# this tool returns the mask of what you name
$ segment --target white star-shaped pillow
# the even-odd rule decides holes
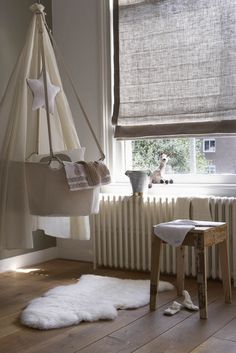
[[[46,107],[45,100],[44,83],[43,78],[43,74],[42,72],[39,79],[27,79],[27,82],[32,92],[34,97],[32,107],[33,111],[34,111],[42,107],[44,108]],[[49,107],[49,111],[52,115],[54,113],[54,109],[55,99],[56,96],[60,90],[60,87],[53,85],[50,81],[48,73],[46,73],[47,79],[48,102]]]

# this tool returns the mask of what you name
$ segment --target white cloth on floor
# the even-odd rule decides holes
[[[219,222],[204,221],[192,220],[184,219],[182,220],[176,220],[169,222],[159,224],[154,226],[154,234],[164,241],[173,246],[180,246],[183,242],[188,232],[193,229],[197,226],[202,227],[211,227],[218,226],[223,224],[225,223]]]

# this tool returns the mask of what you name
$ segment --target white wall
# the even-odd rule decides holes
[[[34,0],[0,0],[0,71],[0,101],[7,86],[7,83],[17,60],[24,43],[28,27],[32,17],[32,13],[29,8],[31,4],[35,2]],[[47,20],[50,25],[51,19],[51,0],[41,0],[47,10]]]
[[[52,4],[53,22],[53,33],[59,48],[63,55],[64,60],[79,94],[80,98],[89,117],[93,127],[100,141],[102,140],[102,92],[101,75],[100,28],[99,21],[101,0],[53,0]],[[60,70],[64,84],[64,88],[71,107],[80,140],[81,144],[87,148],[86,160],[94,160],[100,157],[96,146],[89,131],[70,86],[65,74],[63,67],[61,65]],[[75,258],[83,260],[92,260],[92,241],[58,240],[59,254],[67,258]]]
[[[67,69],[70,73],[78,93],[95,131],[101,140],[101,103],[100,66],[101,68],[99,45],[99,22],[100,0],[53,0],[52,6],[53,18],[53,33],[59,48],[65,61]],[[74,96],[70,85],[66,78],[65,71],[61,65],[60,71],[63,78],[64,88],[67,94],[73,114],[81,144],[87,148],[86,159],[96,159],[99,155],[96,147],[83,117],[82,113]]]

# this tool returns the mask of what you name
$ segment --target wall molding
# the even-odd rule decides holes
[[[47,249],[36,251],[29,253],[12,257],[0,260],[0,273],[2,273],[8,271],[12,271],[16,269],[21,267],[35,265],[42,262],[52,260],[58,257],[58,248],[56,247],[52,247]]]
[[[112,0],[102,0],[99,2],[98,25],[99,25],[98,32],[100,69],[99,83],[101,86],[100,96],[101,104],[102,130],[101,132],[102,136],[101,137],[106,158],[106,163],[108,164],[111,174],[113,174],[113,151],[114,147],[112,138],[114,134],[113,129],[111,122],[112,111],[113,103],[113,95],[112,91],[113,83],[113,65],[112,61],[113,53],[113,34],[112,27],[113,29],[112,14]]]

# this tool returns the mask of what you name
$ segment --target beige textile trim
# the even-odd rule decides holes
[[[215,135],[236,134],[236,121],[232,120],[225,120],[227,121],[213,122],[207,122],[193,123],[181,124],[181,123],[161,125],[151,125],[129,126],[116,126],[115,131],[115,137],[118,139],[127,139],[161,137],[166,137],[170,136],[175,137],[184,136],[188,137],[193,136],[202,136],[206,134],[206,129],[208,132],[208,134]]]

